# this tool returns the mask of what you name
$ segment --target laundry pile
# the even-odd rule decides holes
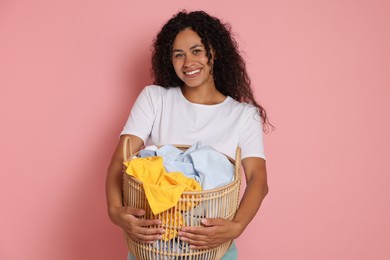
[[[153,214],[157,215],[175,206],[178,202],[182,193],[188,191],[197,191],[214,189],[226,185],[234,180],[234,167],[224,154],[207,145],[202,145],[199,141],[185,151],[183,151],[172,145],[165,145],[159,148],[155,146],[149,146],[140,151],[137,156],[129,161],[124,163],[126,167],[126,173],[141,181],[145,192],[145,195],[152,210]],[[184,225],[181,214],[182,212],[177,212],[168,218],[179,222],[180,226]],[[164,241],[176,237],[177,232],[171,230],[163,236]],[[184,207],[188,209],[196,205],[185,205]]]

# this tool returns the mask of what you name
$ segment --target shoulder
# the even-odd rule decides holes
[[[140,94],[142,97],[142,95],[151,96],[156,96],[160,94],[162,93],[160,92],[164,90],[164,88],[163,87],[155,85],[146,85],[142,90]]]
[[[164,87],[157,85],[149,85],[144,87],[140,94],[141,98],[145,98],[151,100],[155,102],[167,99],[167,98],[177,96],[178,90],[177,92],[178,87]]]
[[[229,98],[229,105],[233,111],[239,112],[240,114],[245,115],[251,115],[258,114],[258,108],[251,104],[244,102],[240,102],[230,97]]]
[[[229,103],[230,109],[229,113],[235,118],[236,118],[237,125],[241,129],[251,127],[262,127],[262,122],[259,111],[257,107],[251,104],[244,102],[240,102],[230,98],[230,102]]]
[[[151,94],[165,94],[170,93],[175,91],[176,87],[164,87],[157,85],[148,85],[147,87],[146,85],[142,91],[143,92]]]

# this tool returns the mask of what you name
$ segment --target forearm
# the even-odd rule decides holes
[[[106,184],[106,196],[108,214],[112,220],[111,214],[113,209],[124,206],[123,205],[122,196],[122,167],[121,163],[112,161],[107,171]]]
[[[113,222],[113,211],[117,210],[118,208],[123,207],[122,194],[122,178],[123,160],[124,162],[123,153],[123,147],[125,138],[129,137],[132,144],[132,151],[128,151],[132,154],[140,149],[143,144],[143,141],[137,137],[133,136],[127,136],[123,135],[125,136],[121,136],[120,140],[114,153],[110,164],[107,170],[106,183],[106,194],[107,206],[108,214]]]
[[[246,189],[240,203],[239,208],[232,222],[239,224],[239,231],[238,236],[244,231],[246,227],[250,222],[259,210],[260,206],[268,191],[267,186],[262,184],[260,180],[253,180],[252,182],[248,182]]]
[[[260,164],[256,164],[259,162],[257,159],[255,167],[250,167],[253,166],[251,161],[250,165],[247,159],[246,164],[243,163],[244,167],[249,165],[249,169],[247,169],[246,176],[247,185],[239,206],[239,208],[233,220],[233,222],[237,224],[238,228],[237,232],[237,237],[242,233],[254,217],[258,211],[260,207],[263,200],[268,192],[267,178],[266,175],[265,162],[262,160]]]

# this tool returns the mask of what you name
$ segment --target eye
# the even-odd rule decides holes
[[[182,53],[176,53],[175,55],[174,53],[174,58],[180,58],[184,56],[184,54]]]
[[[194,51],[193,49],[193,54],[196,55],[200,53],[201,53],[202,50],[200,49],[195,49]]]

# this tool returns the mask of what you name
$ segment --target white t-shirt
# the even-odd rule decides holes
[[[155,85],[151,85],[144,88],[138,97],[132,109],[126,124],[121,134],[131,134],[137,136],[143,140],[146,145],[154,145],[177,144],[192,145],[198,141],[211,146],[234,159],[237,146],[241,147],[242,155],[242,159],[249,157],[256,157],[265,158],[263,142],[263,133],[261,120],[256,107],[245,103],[241,103],[236,101],[229,96],[221,103],[214,105],[207,105],[191,103],[183,95],[179,87],[165,88]]]

